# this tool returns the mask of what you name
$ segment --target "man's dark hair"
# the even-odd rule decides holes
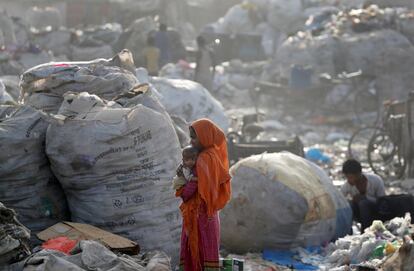
[[[349,160],[345,161],[342,167],[342,170],[343,174],[358,174],[362,173],[362,168],[361,163],[354,159],[347,159]]]
[[[190,145],[185,147],[184,147],[182,151],[183,155],[186,154],[193,156],[197,156],[199,152],[196,148]]]

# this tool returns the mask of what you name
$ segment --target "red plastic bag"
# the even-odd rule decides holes
[[[63,252],[64,253],[69,255],[71,250],[75,247],[78,241],[76,240],[72,240],[66,237],[58,237],[49,240],[43,243],[42,246],[43,249],[49,249]]]

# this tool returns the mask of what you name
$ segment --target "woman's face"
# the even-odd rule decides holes
[[[190,144],[195,148],[199,150],[202,150],[203,148],[201,144],[193,127],[190,126],[189,131],[190,129]]]

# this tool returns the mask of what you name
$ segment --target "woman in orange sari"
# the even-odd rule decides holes
[[[229,171],[229,164],[227,154],[227,147],[225,133],[211,121],[207,119],[201,119],[194,122],[190,127],[191,145],[200,151],[196,164],[197,182],[189,181],[184,187],[177,191],[176,195],[181,197],[184,200],[180,207],[183,218],[183,226],[181,238],[180,265],[180,270],[187,271],[214,271],[219,269],[220,224],[218,212],[226,205],[230,198],[231,194],[231,187]]]

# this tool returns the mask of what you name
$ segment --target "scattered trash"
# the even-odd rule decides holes
[[[132,257],[124,254],[116,254],[112,252],[103,245],[98,242],[90,240],[82,240],[72,250],[70,256],[58,251],[45,249],[33,254],[32,256],[25,260],[23,268],[20,270],[27,271],[31,271],[35,270],[42,271],[60,270],[64,271],[68,270],[98,270],[107,271],[114,270],[137,271],[171,271],[171,265],[168,256],[160,252],[154,252],[142,255]]]
[[[314,162],[327,164],[331,163],[331,158],[323,153],[321,149],[315,148],[309,148],[305,153],[305,155],[306,159],[307,159]]]
[[[47,240],[47,241],[43,243],[41,247],[44,249],[59,251],[69,255],[71,250],[75,247],[78,242],[77,240],[72,240],[67,237],[55,237],[55,238]]]
[[[30,231],[18,221],[15,211],[12,209],[8,208],[0,202],[0,266],[4,266],[21,260],[31,254],[30,249]]]
[[[59,246],[64,244],[65,251],[59,250],[68,253],[79,240],[97,240],[113,251],[116,252],[120,252],[131,255],[135,255],[139,253],[139,245],[136,243],[118,235],[116,235],[98,228],[91,225],[71,222],[60,222],[37,234],[39,240],[48,241],[41,246],[44,248],[49,248]],[[76,239],[75,243],[72,242]],[[58,239],[63,238],[65,239]]]

